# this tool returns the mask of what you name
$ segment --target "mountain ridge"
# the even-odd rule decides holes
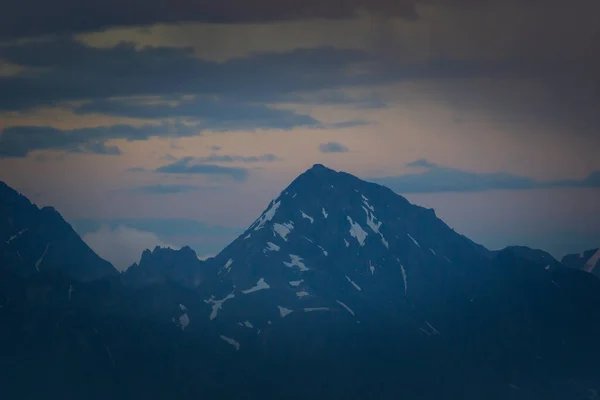
[[[72,277],[83,281],[99,279],[108,276],[115,276],[119,274],[112,265],[98,256],[79,236],[54,207],[38,207],[21,194],[4,183],[0,181],[0,264],[12,269],[16,273],[27,276],[46,268],[57,268],[62,270]]]
[[[585,271],[552,264],[546,252],[515,246],[493,253],[453,230],[429,210],[412,204],[387,188],[317,165],[298,177],[276,197],[246,231],[213,258],[201,261],[189,246],[178,250],[157,247],[143,252],[140,261],[121,274],[109,274],[97,280],[79,281],[60,268],[41,268],[39,272],[17,276],[12,269],[0,269],[0,325],[0,350],[7,361],[0,364],[0,388],[11,398],[35,398],[47,392],[66,398],[99,398],[128,399],[132,397],[188,399],[195,398],[381,398],[434,399],[447,398],[505,400],[540,398],[551,400],[582,400],[600,386],[600,368],[596,362],[600,349],[600,281]],[[42,376],[31,386],[31,375]]]

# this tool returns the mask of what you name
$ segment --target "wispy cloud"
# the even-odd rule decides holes
[[[332,123],[324,124],[322,124],[322,127],[330,129],[340,129],[365,126],[374,125],[374,122],[360,119],[355,119],[351,120]]]
[[[323,153],[341,153],[348,152],[349,150],[346,146],[341,143],[337,142],[328,142],[326,143],[321,143],[319,146],[320,151]]]
[[[101,256],[112,263],[115,267],[121,271],[125,270],[135,262],[139,261],[142,251],[149,248],[151,249],[156,246],[178,248],[180,247],[168,244],[161,240],[155,233],[144,231],[121,225],[113,228],[106,225],[101,227],[96,231],[83,235],[83,240],[95,251]]]
[[[232,163],[237,162],[246,163],[269,162],[273,162],[282,160],[282,159],[273,154],[268,153],[258,156],[250,156],[228,155],[211,154],[211,155],[204,157],[197,157],[193,160],[198,163],[214,162],[225,163]]]
[[[213,255],[217,253],[244,231],[245,227],[230,227],[210,225],[199,221],[186,219],[144,218],[134,219],[120,218],[103,220],[93,219],[83,219],[71,221],[72,226],[79,235],[103,256],[112,262],[118,267],[125,268],[138,261],[142,251],[147,248],[153,249],[157,245],[177,248],[187,245],[191,246],[199,255]]]
[[[576,188],[580,187],[600,187],[600,172],[594,172],[584,179],[580,180],[565,180],[543,181],[504,172],[490,173],[482,173],[441,166],[424,159],[420,159],[407,164],[410,167],[426,168],[424,172],[369,179],[389,187],[399,193],[424,193],[447,192],[479,192],[493,190],[523,190],[566,187]]]
[[[248,178],[249,172],[247,169],[239,167],[230,167],[213,164],[207,164],[199,163],[192,157],[187,157],[170,164],[157,168],[155,172],[167,174],[187,174],[210,175],[216,175],[227,176],[236,181],[244,181]]]
[[[69,152],[77,152],[114,155],[120,154],[120,150],[115,146],[106,145],[107,141],[115,139],[124,139],[129,141],[146,140],[152,137],[164,137],[170,135],[183,137],[198,135],[199,131],[196,127],[178,123],[170,127],[165,124],[153,125],[146,125],[137,127],[129,125],[114,125],[66,130],[62,130],[49,126],[17,126],[5,128],[0,136],[0,158],[19,157],[25,157],[31,152],[41,150],[57,150]]]
[[[254,104],[238,100],[230,96],[217,97],[204,95],[206,96],[197,96],[191,99],[184,97],[147,102],[129,99],[109,100],[98,100],[84,104],[74,109],[74,113],[80,115],[99,114],[123,117],[146,119],[189,118],[198,120],[198,127],[203,130],[216,130],[220,131],[237,130],[270,129],[291,129],[297,127],[320,127],[321,123],[309,115],[299,114],[292,110],[273,108],[263,104]]]
[[[96,231],[104,225],[108,225],[112,230],[120,226],[125,226],[144,231],[152,232],[161,236],[175,236],[179,235],[184,236],[192,235],[200,233],[210,235],[219,235],[235,233],[241,233],[242,228],[229,228],[210,225],[199,221],[187,219],[144,218],[120,218],[116,219],[99,220],[93,219],[81,219],[72,221],[72,224],[77,233],[81,235]]]
[[[199,186],[179,184],[157,184],[153,185],[150,185],[134,187],[129,190],[134,193],[153,194],[177,194],[190,192],[197,191],[203,189],[203,187]]]

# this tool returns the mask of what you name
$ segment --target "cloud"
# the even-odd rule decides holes
[[[363,39],[329,41],[345,47],[312,47],[277,53],[242,53],[250,55],[221,62],[203,60],[198,49],[218,47],[227,40],[208,38],[195,42],[198,48],[136,46],[132,43],[121,43],[113,47],[91,47],[64,34],[47,39],[0,46],[0,58],[5,63],[17,66],[21,73],[0,77],[0,110],[28,110],[39,106],[77,100],[92,101],[78,110],[82,113],[94,110],[112,113],[105,100],[113,97],[199,95],[195,101],[204,102],[216,95],[225,106],[214,119],[207,118],[207,129],[241,129],[248,126],[248,118],[241,122],[232,110],[234,106],[242,112],[266,104],[297,101],[377,107],[387,104],[384,98],[353,98],[338,91],[352,88],[411,81],[430,82],[434,86],[418,90],[436,94],[433,102],[462,111],[484,110],[503,121],[533,124],[528,132],[564,130],[565,135],[596,135],[599,129],[600,57],[594,46],[600,34],[600,26],[596,20],[600,3],[592,0],[577,0],[568,6],[561,0],[536,1],[484,0],[475,4],[472,0],[424,1],[409,1],[424,18],[410,22],[372,16],[355,21],[357,25],[331,24],[332,36],[345,37],[343,29],[369,24],[370,28]],[[186,114],[199,111],[179,103],[170,110],[165,104],[132,106],[119,101],[125,112],[143,115]],[[295,115],[250,120],[267,127],[308,126],[315,123],[309,116]],[[270,15],[274,21],[282,16],[275,11],[291,7],[286,3],[262,10],[256,9],[246,15]],[[100,15],[108,18],[107,12],[98,11],[83,19],[78,15],[80,30],[86,31]],[[366,8],[381,11],[396,7],[396,2],[379,0],[373,5],[363,0]],[[339,3],[339,10],[350,10],[363,3],[358,0]],[[178,20],[178,9],[186,9],[185,1],[176,7],[169,7],[169,19]],[[41,27],[53,20],[44,13],[44,23],[32,25],[27,5],[28,26]],[[60,25],[70,32],[67,13],[61,13]],[[513,19],[516,14],[519,21],[509,27],[501,21]],[[114,18],[123,14],[123,8],[116,7]],[[313,94],[323,90],[334,90],[334,94]],[[297,4],[295,11],[313,7]],[[16,9],[30,2],[16,2]],[[12,30],[11,25],[1,24],[2,29]],[[323,42],[315,39],[309,42],[314,46]],[[317,10],[330,9],[327,2]],[[262,29],[259,24],[246,29]],[[311,32],[309,36],[318,36],[321,32]],[[99,2],[91,7],[104,8]],[[126,17],[120,26],[127,26]],[[270,113],[268,107],[260,112]],[[182,43],[171,39],[168,43]]]
[[[413,19],[417,17],[413,0],[398,0],[394,1],[382,0],[308,0],[292,3],[273,0],[230,0],[219,2],[180,0],[175,4],[164,0],[110,0],[106,1],[90,0],[84,5],[75,0],[56,0],[51,3],[40,0],[30,0],[26,2],[17,0],[6,0],[7,4],[2,5],[5,11],[0,16],[0,38],[14,38],[78,32],[100,31],[112,27],[137,27],[163,23],[191,22],[224,23],[255,23],[317,18],[336,19],[354,17],[360,9],[376,14]]]
[[[348,148],[344,145],[338,142],[329,142],[325,143],[321,143],[319,146],[320,152],[325,153],[341,153],[348,152]]]
[[[388,107],[387,103],[375,93],[364,94],[352,96],[342,90],[334,89],[335,90],[295,93],[281,96],[280,101],[298,104],[337,105],[348,106],[352,106],[358,109],[382,109]]]
[[[71,221],[74,229],[79,235],[84,236],[90,233],[100,230],[103,226],[107,226],[114,230],[121,226],[132,228],[139,230],[154,233],[160,237],[179,236],[177,235],[186,236],[200,234],[210,236],[241,234],[245,228],[231,228],[209,225],[199,221],[187,219],[142,218],[138,219],[118,218],[120,219],[95,220],[97,219],[83,219]]]
[[[123,271],[134,263],[139,261],[142,252],[146,249],[152,249],[156,246],[178,248],[178,247],[167,244],[160,240],[156,234],[121,225],[114,228],[107,226],[102,226],[99,230],[85,234],[82,239],[97,253],[102,257],[113,264],[118,270]]]
[[[174,219],[152,218],[132,219],[122,218],[105,220],[91,219],[84,219],[71,221],[73,228],[89,245],[91,241],[97,244],[99,254],[110,260],[120,255],[116,261],[115,266],[125,268],[138,261],[142,252],[146,248],[153,249],[155,245],[164,246],[169,243],[171,248],[179,248],[187,245],[193,248],[199,256],[208,257],[216,254],[243,232],[245,228],[216,226],[206,224],[199,221],[186,219]],[[119,239],[124,239],[124,244],[119,243]],[[115,244],[114,248],[110,247]]]
[[[406,166],[411,167],[423,167],[429,169],[436,168],[437,166],[436,164],[432,163],[425,159],[422,158],[406,164]]]
[[[155,194],[175,194],[186,193],[200,190],[203,188],[199,186],[190,185],[178,184],[157,184],[153,185],[149,185],[136,187],[130,189],[130,191],[134,193]]]
[[[128,172],[147,172],[147,170],[145,168],[141,167],[132,167],[125,170]]]
[[[228,155],[211,154],[211,155],[204,157],[195,157],[192,161],[199,163],[213,162],[228,163],[239,162],[246,163],[269,162],[281,161],[282,159],[273,154],[268,153],[258,156],[250,156]]]
[[[46,41],[0,46],[0,59],[28,68],[36,68],[36,73],[0,77],[0,110],[22,110],[44,105],[52,105],[62,101],[95,100],[92,104],[79,108],[80,113],[93,112],[119,113],[117,105],[125,107],[125,115],[151,116],[153,112],[168,115],[202,114],[202,107],[207,107],[236,121],[237,110],[248,120],[255,111],[261,119],[270,118],[276,111],[263,106],[246,104],[250,102],[274,102],[296,91],[309,91],[365,82],[365,75],[348,74],[349,66],[374,60],[364,51],[326,47],[299,49],[282,53],[256,53],[244,58],[231,59],[225,62],[208,61],[196,57],[192,48],[148,47],[137,49],[134,44],[123,42],[110,48],[95,48],[69,38],[60,37]],[[108,102],[100,99],[134,96],[172,96],[176,94],[203,95],[197,99],[182,103],[170,109],[163,104],[155,105],[123,104],[119,102]],[[281,110],[280,115],[292,116],[290,111]],[[227,110],[228,105],[238,108],[233,112]],[[209,96],[218,96],[219,101],[211,101]],[[201,106],[198,111],[191,106],[197,103]]]
[[[324,124],[324,127],[330,129],[339,129],[355,127],[359,127],[371,125],[375,124],[373,122],[359,119],[353,119],[355,120],[351,120],[333,123]]]
[[[80,115],[97,114],[144,119],[160,119],[180,117],[185,117],[197,119],[200,130],[232,130],[241,129],[245,130],[258,129],[289,129],[302,126],[320,126],[319,122],[310,116],[298,114],[291,110],[277,109],[262,105],[245,103],[226,97],[222,99],[213,97],[203,96],[191,100],[185,99],[180,99],[174,104],[165,102],[157,104],[153,103],[149,104],[124,100],[98,100],[84,104],[74,109],[75,113]]]
[[[48,126],[17,126],[5,128],[0,136],[0,158],[17,157],[26,157],[31,151],[44,150],[60,150],[70,152],[78,152],[98,154],[108,154],[113,155],[120,154],[120,150],[114,146],[107,146],[104,142],[114,139],[124,139],[129,141],[146,140],[151,137],[172,135],[179,136],[193,136],[199,134],[197,128],[179,123],[169,127],[165,124],[158,125],[146,125],[139,127],[127,125],[117,125],[75,129],[71,130],[61,130]]]
[[[194,157],[185,157],[185,158],[170,164],[157,168],[155,172],[167,174],[190,174],[227,176],[236,181],[245,181],[248,177],[249,173],[247,169],[238,167],[226,167],[213,164],[208,164],[196,163]]]
[[[422,167],[427,169],[425,172],[380,178],[370,178],[375,182],[387,186],[396,192],[408,194],[413,193],[465,192],[480,192],[492,190],[525,190],[545,188],[557,188],[600,187],[600,172],[594,172],[585,179],[581,180],[541,181],[526,177],[503,172],[493,173],[481,173],[440,166],[423,159],[419,159],[406,165],[412,167]]]

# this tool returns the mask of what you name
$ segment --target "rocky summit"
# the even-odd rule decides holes
[[[33,269],[26,264],[27,275],[18,273],[20,264],[13,258],[4,258],[0,299],[1,346],[0,382],[6,393],[29,399],[50,392],[65,398],[253,398],[508,399],[590,399],[600,388],[600,340],[600,281],[587,269],[559,262],[543,251],[515,246],[499,251],[490,251],[450,228],[432,210],[416,206],[389,189],[317,164],[296,178],[241,235],[215,257],[201,262],[188,246],[180,250],[157,248],[144,252],[139,262],[120,275],[98,268],[88,251],[66,252],[82,240],[70,234],[37,240],[26,257],[37,257],[41,244],[68,236],[70,247],[58,247],[53,257],[63,256],[79,267]],[[32,223],[35,210],[20,200],[33,216],[16,224],[18,213],[4,203],[1,211],[11,223],[10,238]],[[585,254],[585,266],[594,260],[594,254]],[[56,230],[67,223],[55,216]]]

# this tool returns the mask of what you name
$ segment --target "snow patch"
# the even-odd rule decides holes
[[[304,291],[299,291],[301,292],[297,292],[296,295],[298,298],[302,298],[311,295],[308,292]]]
[[[71,301],[73,290],[74,292],[74,289],[71,283],[69,286],[68,294],[68,298],[70,302]]]
[[[350,246],[350,244],[345,238],[344,240],[345,246],[348,247]]]
[[[403,279],[404,285],[404,290],[406,296],[407,294],[407,275],[404,267],[401,263],[400,265],[401,271]]]
[[[369,209],[373,211],[375,210],[371,207],[368,209],[364,207],[363,208],[364,212],[365,211],[367,218],[367,224],[373,232],[374,232],[380,236],[383,245],[387,248],[389,248],[389,244],[379,229],[381,227],[382,223],[381,221],[377,222],[374,221],[377,219],[375,215],[370,212],[369,213]],[[366,204],[368,206],[369,206],[367,202]]]
[[[247,294],[262,290],[269,289],[270,287],[263,278],[260,278],[256,285],[253,287],[249,289],[242,291],[243,294]]]
[[[267,246],[265,247],[263,251],[265,254],[269,251],[279,251],[281,247],[271,242],[267,242]]]
[[[342,302],[338,300],[335,301],[342,306],[345,309],[353,316],[355,316],[355,315],[354,311],[350,309],[347,305]]]
[[[348,281],[359,291],[362,291],[361,287],[359,286],[346,275],[347,276],[345,276]]]
[[[183,332],[190,322],[190,319],[187,313],[185,313],[181,315],[178,320],[178,324]]]
[[[290,256],[291,262],[283,262],[285,266],[292,268],[296,267],[301,271],[307,271],[309,270],[303,262],[301,261],[304,259],[297,255],[292,254],[288,255]]]
[[[372,264],[370,259],[369,261],[369,268],[371,272],[372,275],[374,275],[375,270],[375,266],[373,265]]]
[[[309,220],[311,224],[314,222],[314,219],[310,216],[305,213],[301,210],[300,209],[303,218]]]
[[[368,234],[367,233],[360,225],[361,224],[356,223],[352,220],[350,216],[347,216],[347,219],[350,224],[350,235],[356,239],[359,242],[360,246],[364,246],[366,238]]]
[[[599,249],[589,258],[584,267],[584,271],[591,273],[595,268],[597,264],[600,259],[600,249]]]
[[[326,220],[328,216],[327,210],[326,212],[325,208],[322,208],[322,215],[323,215]]]
[[[329,308],[327,307],[317,307],[315,308],[304,308],[304,312],[322,311],[329,311]]]
[[[243,322],[239,322],[238,325],[251,329],[255,328],[254,327],[252,323],[247,320]]]
[[[413,243],[419,247],[420,247],[420,245],[417,241],[417,240],[412,237],[408,232],[407,235],[413,242]]]
[[[254,224],[255,225],[254,230],[255,231],[262,229],[266,223],[272,220],[275,215],[275,214],[281,203],[280,201],[272,201],[269,207],[259,218]]]
[[[29,230],[27,229],[23,229],[16,234],[9,237],[9,238],[6,242],[6,244],[9,244],[23,234]]]
[[[328,256],[328,253],[322,246],[318,245],[318,246],[321,250],[322,251],[324,256]]]
[[[227,272],[229,272],[231,268],[231,266],[233,263],[234,262],[233,259],[229,259],[224,266],[224,270]]]
[[[213,295],[209,300],[204,300],[204,302],[208,304],[212,304],[212,311],[209,317],[210,320],[214,320],[217,316],[220,309],[221,310],[223,306],[223,305],[226,301],[235,297],[236,296],[232,293],[231,293],[224,298],[220,300],[215,300]]]
[[[36,261],[35,266],[36,269],[39,273],[39,267],[43,261],[44,257],[45,257],[50,246],[50,244],[49,242],[46,246],[44,251],[40,258]]]
[[[374,207],[369,204],[369,199],[365,196],[361,194],[361,196],[363,200],[363,204],[366,204],[364,205],[372,211],[370,212],[375,212],[375,211]]]
[[[223,335],[220,335],[220,338],[237,349],[236,350],[237,352],[240,348],[240,343],[237,341],[231,338],[227,337]]]
[[[425,321],[426,325],[430,328],[431,333],[435,334],[436,335],[441,335],[439,331],[435,328],[427,321]]]
[[[280,236],[286,241],[287,241],[287,236],[291,231],[294,227],[292,222],[290,220],[290,222],[282,224],[276,223],[273,225],[273,231]]]
[[[184,313],[176,319],[174,318],[172,319],[175,324],[180,327],[182,331],[189,325],[190,321],[190,319],[187,313],[187,308],[183,304],[179,304],[179,308]]]
[[[303,278],[302,280],[294,281],[290,281],[289,284],[293,287],[297,287],[303,282]]]
[[[436,255],[436,253],[433,249],[429,248],[429,250],[434,254],[432,255]]]
[[[286,308],[281,306],[277,306],[279,310],[280,314],[280,315],[282,318],[293,312],[293,310],[289,309]]]

